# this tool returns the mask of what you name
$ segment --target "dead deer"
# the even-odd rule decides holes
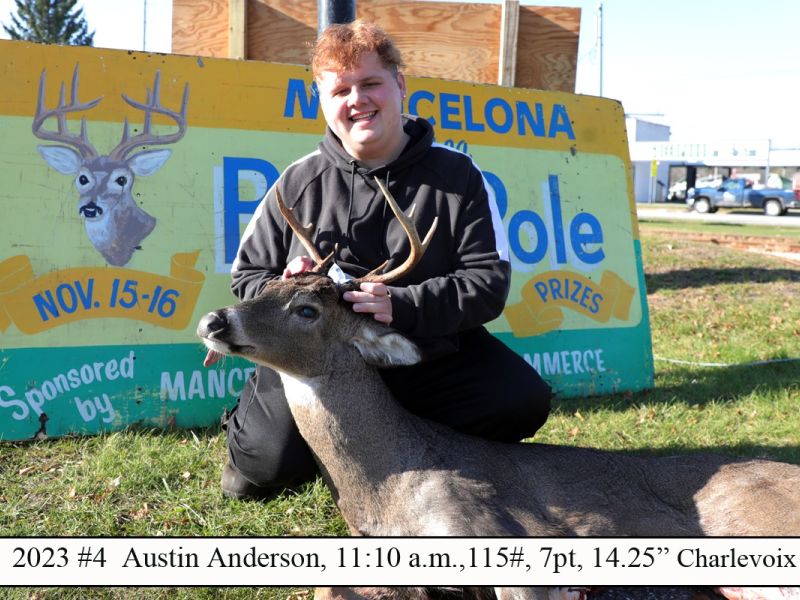
[[[67,126],[67,115],[88,110],[97,105],[102,97],[83,103],[78,100],[79,72],[77,63],[72,78],[70,103],[66,103],[64,82],[61,83],[58,105],[52,109],[45,109],[46,71],[41,71],[37,107],[32,126],[33,134],[39,139],[58,142],[63,145],[40,145],[36,148],[49,166],[64,174],[76,174],[75,185],[79,193],[78,212],[83,217],[86,232],[91,242],[110,265],[126,266],[143,239],[151,233],[157,220],[138,206],[131,194],[135,176],[148,176],[160,169],[172,153],[169,149],[145,150],[131,154],[137,147],[176,143],[184,136],[186,129],[186,111],[188,99],[188,83],[185,88],[180,113],[174,112],[160,105],[160,73],[156,72],[153,90],[147,89],[147,102],[141,103],[121,94],[126,103],[145,113],[142,132],[130,137],[127,117],[124,124],[122,138],[118,145],[107,155],[100,155],[88,139],[85,116],[82,118],[80,135],[71,133]],[[165,115],[175,122],[179,130],[167,135],[154,135],[151,130],[153,114]],[[57,127],[56,131],[43,129],[45,122],[51,118],[56,118]]]
[[[664,457],[641,456],[586,448],[530,443],[507,444],[466,436],[408,413],[392,397],[374,368],[413,364],[421,359],[416,345],[397,331],[351,309],[340,297],[344,287],[319,274],[306,273],[268,283],[261,296],[203,316],[196,331],[208,348],[227,355],[237,355],[279,371],[295,423],[315,455],[327,483],[352,535],[382,536],[800,536],[800,466],[760,459],[740,459],[707,454]],[[372,272],[359,280],[393,281],[420,259],[436,223],[422,243],[414,226],[379,182],[386,199],[412,241],[412,255],[402,266],[385,274]],[[279,208],[314,260],[323,261],[308,237],[310,225],[303,229],[276,193]],[[510,589],[510,595],[527,595],[524,591]]]

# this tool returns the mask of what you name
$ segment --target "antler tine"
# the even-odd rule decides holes
[[[162,145],[174,143],[181,139],[186,134],[186,120],[189,86],[185,84],[180,112],[173,111],[161,105],[160,98],[160,71],[156,71],[153,89],[147,88],[146,101],[142,103],[134,100],[125,94],[121,94],[124,101],[131,106],[144,112],[144,120],[141,134],[130,137],[125,131],[119,144],[109,153],[109,157],[119,160],[124,159],[127,154],[137,147],[145,145]],[[154,113],[165,115],[176,123],[178,130],[173,133],[165,135],[156,135],[151,132],[152,117]]]
[[[424,239],[420,241],[419,235],[410,217],[414,210],[413,205],[409,217],[404,214],[389,191],[376,176],[375,179],[385,198],[407,235],[411,244],[409,256],[402,264],[386,273],[380,274],[386,263],[362,277],[357,279],[357,283],[366,282],[372,282],[389,283],[398,279],[413,269],[420,260],[427,249],[438,224],[438,217],[434,218],[433,222]]]
[[[312,271],[319,272],[326,267],[333,257],[333,252],[323,259],[319,252],[311,240],[310,237],[313,227],[311,223],[304,227],[299,222],[294,215],[293,210],[287,207],[283,201],[280,193],[276,185],[276,202],[279,210],[293,231],[316,264]]]
[[[45,104],[46,76],[46,70],[42,70],[40,78],[36,111],[32,126],[32,132],[38,139],[74,146],[85,160],[96,158],[98,153],[88,139],[84,117],[81,123],[81,134],[77,135],[70,133],[67,124],[66,116],[70,113],[85,111],[94,107],[102,100],[102,96],[88,102],[82,103],[78,100],[79,72],[79,65],[76,64],[72,77],[70,101],[67,105],[65,94],[65,82],[61,82],[58,104],[54,109],[46,109]],[[57,124],[57,131],[48,131],[44,129],[44,124],[49,118],[56,118]]]

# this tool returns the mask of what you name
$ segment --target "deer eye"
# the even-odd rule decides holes
[[[79,176],[78,180],[79,184],[83,186],[87,185],[90,181],[88,177],[83,174]]]
[[[313,319],[317,317],[319,313],[316,309],[310,306],[305,305],[297,308],[296,313],[300,316],[307,319]]]
[[[127,182],[127,178],[124,176],[119,176],[115,181],[120,187],[124,187]]]

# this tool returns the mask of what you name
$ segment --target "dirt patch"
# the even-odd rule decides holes
[[[756,236],[742,236],[680,231],[654,228],[649,227],[648,230],[672,236],[677,239],[704,242],[760,254],[770,255],[790,263],[800,266],[800,243],[797,239],[776,237],[771,238]]]

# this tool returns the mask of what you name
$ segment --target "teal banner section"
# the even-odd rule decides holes
[[[615,329],[557,332],[540,336],[533,344],[530,339],[516,338],[509,334],[494,334],[532,365],[552,387],[557,398],[579,397],[640,390],[652,387],[653,383],[652,356],[642,353],[641,348],[650,342],[649,332],[643,328],[637,328],[623,335]]]
[[[245,360],[228,358],[208,369],[202,366],[205,349],[199,344],[186,344],[0,350],[1,379],[0,383],[0,441],[19,440],[75,434],[93,434],[132,426],[155,427],[203,427],[218,422],[225,408],[231,408],[254,366]]]

